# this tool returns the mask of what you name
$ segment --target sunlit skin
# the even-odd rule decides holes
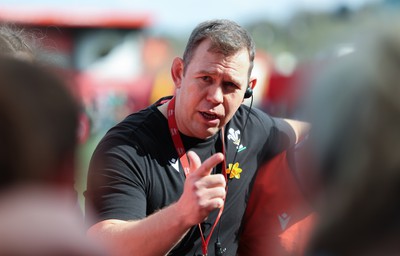
[[[176,58],[173,63],[172,70],[172,75],[176,88],[176,119],[179,130],[185,135],[198,138],[205,139],[217,133],[219,129],[226,125],[232,117],[243,101],[244,94],[248,85],[255,87],[256,80],[252,79],[249,83],[249,78],[248,74],[250,65],[249,56],[247,49],[243,49],[231,56],[225,56],[221,54],[208,51],[210,44],[210,40],[204,40],[198,47],[184,74],[183,73],[184,64],[182,58]]]

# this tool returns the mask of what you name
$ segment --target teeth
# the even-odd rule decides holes
[[[213,115],[209,114],[203,112],[202,114],[206,119],[210,119],[210,120],[218,118],[215,116],[217,115]]]

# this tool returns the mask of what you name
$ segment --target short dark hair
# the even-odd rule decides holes
[[[44,67],[34,63],[21,60],[14,57],[0,56],[0,168],[0,189],[20,183],[43,182],[54,180],[62,180],[61,175],[68,175],[68,179],[73,177],[73,173],[61,174],[57,170],[68,157],[74,154],[77,144],[79,105],[77,101],[59,76]]]
[[[216,19],[203,22],[196,26],[190,36],[183,55],[183,60],[185,65],[184,69],[184,73],[193,56],[194,52],[200,43],[206,39],[211,39],[211,51],[218,52],[228,56],[233,54],[244,48],[248,49],[250,63],[249,72],[249,78],[254,64],[255,50],[255,44],[251,36],[248,31],[233,21],[224,19]]]

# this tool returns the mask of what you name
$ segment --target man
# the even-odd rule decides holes
[[[108,243],[115,255],[223,255],[236,255],[241,223],[250,189],[258,166],[293,144],[305,127],[299,122],[272,118],[258,110],[242,105],[243,99],[251,96],[251,90],[256,84],[256,79],[250,78],[255,54],[254,43],[248,32],[234,22],[227,20],[211,20],[199,24],[192,32],[182,58],[175,58],[170,71],[177,91],[172,99],[162,100],[146,109],[131,115],[108,132],[95,150],[90,167],[86,195],[86,205],[95,208],[96,221],[87,233]]]
[[[400,152],[400,103],[399,99],[400,77],[400,36],[396,30],[386,22],[380,22],[373,26],[367,26],[348,40],[352,40],[355,51],[334,61],[314,79],[305,109],[305,113],[313,126],[313,132],[310,138],[310,153],[323,188],[315,204],[318,215],[305,255],[367,255],[371,256],[384,255],[400,255],[400,247],[398,242],[400,235],[400,160],[398,152]]]
[[[77,140],[79,105],[64,83],[61,78],[38,63],[32,63],[11,51],[0,58],[0,206],[0,255],[39,256],[69,255],[74,256],[106,255],[98,244],[90,240],[85,236],[81,213],[76,204],[76,194],[74,190],[75,155],[77,144]],[[8,46],[0,42],[0,46],[4,49]],[[13,40],[19,39],[13,34]]]

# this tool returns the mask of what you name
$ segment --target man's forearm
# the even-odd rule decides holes
[[[89,236],[98,239],[103,242],[106,246],[110,248],[111,255],[116,256],[141,255],[165,255],[176,245],[193,225],[185,222],[185,218],[176,203],[149,216],[144,219],[133,221],[107,220],[100,222],[91,227],[88,232]]]

